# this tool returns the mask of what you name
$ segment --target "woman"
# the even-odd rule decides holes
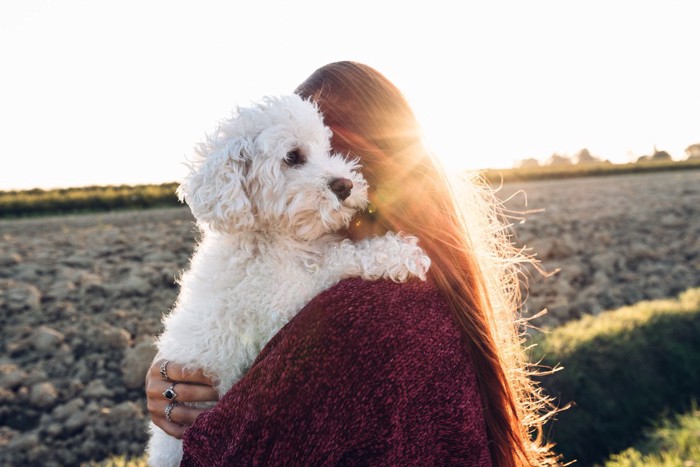
[[[316,464],[382,464],[539,465],[557,462],[539,437],[548,401],[541,395],[529,377],[514,313],[519,309],[518,262],[524,260],[510,244],[495,201],[483,184],[464,182],[458,195],[424,144],[416,118],[400,91],[375,69],[353,62],[337,62],[319,68],[295,92],[316,102],[333,134],[332,149],[360,158],[363,174],[369,183],[371,208],[353,221],[346,235],[355,240],[393,230],[415,235],[432,260],[428,281],[400,284],[346,280],[315,298],[266,346],[247,375],[211,410],[197,418],[203,411],[179,405],[164,415],[168,402],[162,395],[170,384],[161,378],[161,362],[155,362],[147,378],[148,408],[155,423],[174,436],[184,437],[184,464],[206,464],[210,462]],[[182,381],[176,385],[177,402],[216,400],[210,381],[200,373],[185,375],[177,364],[171,362],[165,370],[169,380]]]

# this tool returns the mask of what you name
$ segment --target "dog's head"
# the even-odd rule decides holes
[[[245,230],[263,230],[271,233],[287,232],[300,239],[312,240],[323,234],[345,228],[356,211],[363,209],[367,203],[367,185],[360,173],[358,164],[340,155],[331,153],[330,146],[331,131],[324,125],[321,114],[313,103],[294,94],[285,96],[264,98],[260,103],[246,108],[239,108],[231,118],[222,122],[217,132],[196,148],[195,158],[191,161],[189,173],[177,190],[178,197],[189,205],[198,222],[212,230],[230,233]]]

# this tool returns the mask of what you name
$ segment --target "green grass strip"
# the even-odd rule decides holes
[[[572,322],[536,338],[531,361],[541,361],[545,367],[563,366],[563,370],[541,378],[542,386],[563,405],[573,400],[575,406],[559,414],[551,429],[550,437],[567,460],[575,459],[582,465],[591,465],[634,444],[662,413],[676,413],[687,410],[691,400],[700,398],[700,289],[696,288],[686,291],[675,300],[649,301]]]
[[[614,455],[604,463],[605,467],[637,467],[641,466],[654,467],[700,466],[700,411],[695,403],[691,411],[671,418],[664,418],[653,431],[648,434],[643,442],[636,446]]]
[[[13,218],[54,214],[69,214],[87,212],[95,212],[126,209],[142,209],[146,208],[176,206],[180,205],[175,193],[177,183],[166,183],[159,185],[145,185],[97,186],[49,190],[36,189],[32,190],[0,192],[0,218]]]

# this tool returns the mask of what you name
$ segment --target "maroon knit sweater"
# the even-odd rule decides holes
[[[416,280],[401,284],[385,281],[371,282],[349,278],[319,295],[295,316],[264,348],[247,374],[210,410],[202,414],[185,433],[183,465],[446,465],[491,466],[480,397],[472,364],[446,302],[433,284]]]

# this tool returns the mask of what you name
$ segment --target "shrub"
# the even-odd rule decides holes
[[[633,467],[637,466],[658,467],[694,466],[700,465],[700,412],[695,404],[690,412],[668,419],[663,419],[655,429],[649,433],[639,445],[628,449],[618,454],[614,455],[605,463],[605,467]]]
[[[571,322],[535,339],[532,361],[540,361],[546,367],[562,366],[563,370],[541,378],[542,387],[562,405],[572,401],[576,405],[559,414],[551,429],[550,438],[567,460],[575,460],[584,465],[589,465],[633,445],[660,414],[687,410],[691,399],[700,399],[700,289],[690,289],[674,300],[651,301]]]

